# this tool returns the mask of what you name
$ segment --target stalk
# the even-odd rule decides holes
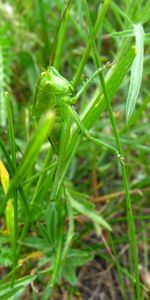
[[[86,48],[80,63],[76,74],[73,80],[73,84],[75,91],[77,87],[80,80],[81,75],[83,71],[85,65],[87,61],[90,54],[91,46],[91,41],[89,41]],[[110,0],[105,0],[102,6],[99,11],[97,19],[95,23],[94,30],[94,36],[95,38],[97,34],[99,29],[102,24],[103,20],[107,10],[110,3]]]
[[[123,150],[121,145],[118,131],[116,121],[114,117],[112,108],[108,95],[104,78],[102,73],[98,73],[99,80],[103,91],[105,100],[106,102],[113,131],[115,137],[116,145],[118,149],[119,153],[119,158],[122,174],[123,182],[126,198],[127,211],[128,227],[128,231],[130,246],[130,250],[132,259],[134,263],[135,276],[136,280],[136,284],[137,300],[140,300],[140,282],[139,278],[138,261],[138,253],[136,241],[136,238],[134,222],[130,197],[128,180],[127,176],[125,162],[124,164],[123,157],[124,157]],[[95,64],[97,68],[100,68],[99,57],[95,41],[93,29],[89,12],[86,0],[83,0],[85,11],[90,33],[91,42],[93,50]]]

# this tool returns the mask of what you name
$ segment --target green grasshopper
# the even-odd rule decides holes
[[[55,110],[56,119],[55,124],[51,133],[49,137],[48,137],[54,151],[58,156],[57,166],[54,174],[53,181],[50,194],[50,201],[60,209],[59,218],[59,238],[58,240],[56,257],[54,265],[53,272],[50,284],[52,289],[55,285],[62,258],[63,238],[63,222],[64,217],[62,213],[63,209],[62,208],[61,193],[62,181],[60,184],[60,175],[63,169],[64,164],[67,159],[67,153],[71,131],[71,119],[75,122],[79,129],[79,130],[86,138],[99,145],[103,145],[107,147],[112,151],[118,154],[117,150],[112,146],[108,145],[102,141],[92,136],[81,121],[79,116],[73,106],[76,103],[83,92],[89,85],[94,78],[98,75],[98,73],[111,66],[111,64],[107,65],[97,70],[86,82],[80,90],[75,94],[73,86],[67,79],[60,75],[60,74],[53,66],[49,66],[46,71],[42,72],[37,84],[35,96],[33,106],[33,114],[37,122],[38,122],[42,115],[49,110]]]
[[[51,200],[55,200],[56,196],[55,192],[55,181],[58,182],[58,177],[64,160],[66,155],[66,149],[68,142],[70,138],[71,117],[79,128],[81,132],[86,138],[99,145],[103,145],[109,148],[113,152],[117,153],[117,150],[113,146],[109,145],[98,139],[92,136],[83,124],[78,114],[72,105],[76,103],[83,92],[87,88],[91,82],[98,74],[98,73],[111,66],[111,64],[107,64],[107,65],[97,70],[86,82],[79,92],[75,95],[74,89],[72,84],[65,78],[53,67],[49,66],[46,71],[42,72],[37,84],[35,96],[33,106],[33,114],[38,122],[42,115],[49,110],[54,110],[56,115],[56,119],[54,127],[51,134],[49,137],[50,142],[54,151],[54,152],[58,154],[58,163],[53,186],[54,186],[53,190],[51,194]]]

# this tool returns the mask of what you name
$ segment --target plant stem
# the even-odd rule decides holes
[[[20,244],[18,248],[18,256],[20,255],[21,247],[22,247],[22,243],[24,240],[26,236],[29,226],[32,221],[32,214],[34,207],[36,199],[36,196],[41,185],[45,177],[44,172],[42,172],[42,174],[40,175],[35,189],[34,192],[31,202],[30,207],[30,214],[26,217],[23,228],[21,234],[20,240]],[[49,164],[51,160],[52,154],[52,148],[50,147],[49,149],[43,165],[43,171],[45,170]]]
[[[71,6],[72,1],[73,0],[69,1],[62,17],[62,20],[61,25],[59,29],[59,32],[57,41],[57,45],[55,51],[55,55],[53,65],[58,71],[60,68],[62,57],[62,53],[63,45],[65,37],[67,27],[69,16],[69,14]]]
[[[13,242],[13,269],[15,269],[17,265],[18,258],[17,253],[17,249],[18,233],[18,206],[17,191],[15,190],[13,194],[14,203],[13,201],[14,207],[14,225]],[[14,281],[16,277],[16,272],[13,272],[12,281],[12,286],[14,283]]]
[[[59,238],[57,248],[56,256],[54,264],[54,267],[51,280],[50,282],[50,286],[52,289],[52,291],[57,281],[57,278],[59,270],[61,265],[62,257],[62,251],[63,241],[64,227],[64,223],[62,220],[60,226]]]
[[[130,195],[129,191],[129,187],[126,170],[126,167],[124,163],[121,158],[123,158],[123,152],[116,123],[113,113],[112,107],[110,102],[109,99],[106,87],[104,78],[102,73],[98,73],[99,78],[100,82],[104,95],[107,106],[112,127],[117,147],[120,154],[120,162],[125,192],[126,198],[127,211],[128,227],[128,232],[130,244],[130,248],[132,259],[134,263],[135,275],[136,281],[136,285],[137,299],[140,300],[140,282],[139,278],[138,261],[138,253],[136,241],[135,229],[133,216],[132,211]],[[90,33],[91,42],[93,50],[95,64],[97,68],[100,68],[99,57],[95,41],[94,34],[87,4],[86,0],[83,0],[85,11]]]
[[[16,149],[15,138],[12,113],[10,102],[10,95],[7,93],[5,93],[5,99],[7,111],[8,124],[8,128],[10,143],[12,159],[12,164],[13,162],[14,169],[16,169]],[[13,250],[12,248],[13,254],[13,268],[15,269],[17,265],[17,249],[18,231],[18,203],[17,194],[17,190],[15,189],[13,193],[13,202],[14,216],[13,241]],[[13,272],[12,281],[12,286],[13,286],[15,278],[16,278],[16,272]]]
[[[85,50],[84,54],[80,63],[76,74],[73,81],[73,84],[75,91],[77,87],[80,80],[81,75],[83,71],[85,65],[87,61],[90,54],[91,46],[91,41],[89,41]],[[106,12],[110,2],[110,0],[105,0],[102,7],[100,8],[97,19],[95,23],[94,30],[94,37],[95,37],[102,23]]]

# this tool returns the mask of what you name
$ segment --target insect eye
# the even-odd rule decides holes
[[[48,87],[53,85],[49,82],[46,82],[45,85]]]
[[[42,78],[44,75],[45,77],[46,72],[45,71],[41,73]]]

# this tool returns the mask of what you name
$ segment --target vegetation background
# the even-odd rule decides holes
[[[69,6],[65,0],[28,0],[24,1],[14,0],[4,1],[0,0],[0,176],[1,180],[0,193],[0,212],[1,216],[0,227],[0,299],[112,299],[139,299],[150,299],[149,246],[149,238],[150,154],[150,116],[149,70],[150,66],[150,1],[134,0],[99,0],[87,1],[88,9],[85,0],[69,1]],[[105,146],[96,144],[84,137],[72,120],[71,126],[71,136],[65,148],[67,157],[60,169],[56,171],[58,159],[63,156],[63,151],[59,151],[58,155],[54,154],[47,139],[48,132],[53,128],[55,121],[53,111],[38,127],[32,114],[32,108],[37,82],[41,73],[49,66],[51,52],[52,63],[59,72],[73,84],[76,93],[80,90],[100,65],[104,66],[107,62],[115,63],[101,75],[95,77],[75,105],[76,111],[92,135],[111,146],[117,147],[119,154],[118,156]],[[50,202],[51,192],[54,188],[54,182],[56,190],[60,186],[55,203]]]

